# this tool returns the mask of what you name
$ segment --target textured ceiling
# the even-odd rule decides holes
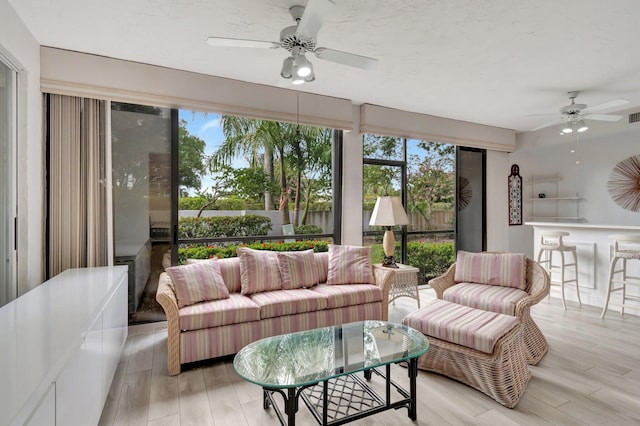
[[[624,109],[640,108],[640,0],[634,0],[442,0],[335,0],[335,12],[318,33],[318,45],[377,58],[380,62],[374,71],[365,71],[331,63],[310,56],[315,68],[316,81],[299,87],[303,91],[350,99],[356,104],[366,103],[523,131],[537,126],[551,119],[531,114],[555,113],[567,102],[566,91],[582,90],[578,102],[593,105],[623,97],[631,101]],[[206,45],[207,36],[215,36],[277,41],[281,28],[294,24],[287,10],[294,4],[306,4],[306,0],[60,0],[9,0],[41,45],[67,49],[274,86],[287,51],[213,47]],[[598,122],[598,127],[611,124]]]

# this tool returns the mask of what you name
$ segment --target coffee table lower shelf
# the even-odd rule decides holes
[[[416,395],[417,357],[407,360],[410,385],[410,391],[406,390],[391,379],[391,365],[387,363],[384,374],[376,369],[364,370],[363,378],[354,373],[348,374],[306,386],[283,389],[263,387],[263,409],[273,407],[281,425],[295,426],[295,415],[299,407],[300,396],[318,423],[324,426],[337,426],[384,411],[406,407],[411,420],[417,420]],[[385,379],[385,397],[380,396],[367,382],[371,380],[372,373]],[[280,394],[284,401],[284,414],[273,398],[274,393]],[[392,388],[396,390],[402,398],[393,400]]]

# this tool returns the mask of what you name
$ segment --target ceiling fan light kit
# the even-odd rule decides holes
[[[283,48],[292,54],[284,60],[281,70],[280,76],[295,85],[316,80],[313,65],[307,58],[305,54],[310,51],[319,59],[370,71],[376,65],[377,59],[322,47],[316,47],[316,36],[323,23],[332,14],[335,4],[330,0],[308,0],[307,6],[295,5],[290,8],[289,13],[297,25],[289,26],[280,31],[280,38],[279,42],[217,37],[208,37],[207,42],[210,46],[223,47],[265,48],[272,49]]]
[[[281,71],[281,76],[286,79],[288,79],[292,77],[292,76],[294,61],[292,57],[287,57],[283,62],[282,68]]]
[[[604,114],[594,114],[594,112],[625,105],[630,101],[623,99],[615,99],[595,106],[589,107],[585,104],[576,104],[575,100],[580,92],[578,91],[571,91],[567,93],[570,100],[570,104],[563,107],[560,110],[559,118],[532,129],[529,131],[536,131],[554,125],[561,124],[560,135],[569,134],[575,131],[581,133],[587,131],[588,127],[584,120],[591,120],[608,121],[613,122],[621,119],[622,115]]]
[[[579,120],[575,121],[569,121],[563,125],[560,134],[563,135],[572,133],[574,131],[581,133],[587,131],[589,127],[587,125],[583,120]]]

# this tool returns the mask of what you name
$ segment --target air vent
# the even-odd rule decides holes
[[[640,122],[640,112],[635,112],[637,113],[633,113],[629,114],[629,123],[633,123]]]

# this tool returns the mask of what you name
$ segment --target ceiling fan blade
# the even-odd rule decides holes
[[[371,70],[377,65],[378,61],[377,59],[331,49],[321,47],[314,50],[315,56],[321,59],[349,66],[366,70]]]
[[[297,27],[296,33],[299,37],[306,38],[315,38],[319,30],[325,21],[332,13],[335,5],[331,0],[309,0]]]
[[[597,105],[585,108],[581,112],[586,114],[588,113],[600,111],[607,109],[624,105],[630,103],[630,101],[623,99],[616,99]]]
[[[565,123],[567,120],[564,118],[560,119],[557,119],[546,123],[537,127],[531,129],[528,131],[535,131],[548,127],[559,124]]]
[[[624,117],[620,115],[604,114],[586,114],[582,116],[585,119],[593,120],[606,121],[613,122],[618,121]]]
[[[207,39],[207,43],[212,46],[221,47],[232,47],[255,48],[266,48],[275,49],[280,47],[280,44],[276,42],[253,40],[218,37],[210,37]]]

